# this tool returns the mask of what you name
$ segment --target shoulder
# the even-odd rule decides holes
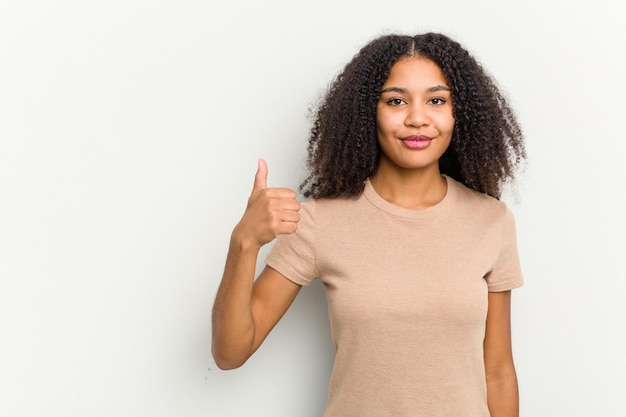
[[[513,216],[505,203],[489,195],[471,189],[455,179],[448,177],[448,183],[450,187],[453,187],[453,191],[455,196],[455,200],[459,209],[464,211],[471,215],[483,218],[491,222],[500,220],[505,221],[507,217]]]

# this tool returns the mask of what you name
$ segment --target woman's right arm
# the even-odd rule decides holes
[[[255,282],[254,277],[259,249],[280,234],[286,234],[295,232],[299,218],[298,212],[300,207],[294,191],[286,188],[267,188],[267,166],[264,160],[260,160],[252,192],[244,215],[233,231],[223,275],[214,304],[212,318],[212,353],[216,363],[222,369],[231,369],[239,367],[255,352],[267,335],[293,302],[301,286],[287,279],[274,269],[266,267]]]

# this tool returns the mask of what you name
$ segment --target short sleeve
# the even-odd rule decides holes
[[[523,279],[519,257],[517,245],[516,229],[514,217],[510,210],[507,207],[502,222],[502,233],[499,254],[492,270],[485,277],[490,292],[499,292],[506,291],[523,286]]]
[[[316,233],[314,217],[315,207],[315,201],[313,200],[302,203],[300,211],[300,219],[298,223],[296,233],[281,235],[274,241],[274,244],[268,253],[265,259],[265,264],[274,269],[290,280],[297,284],[305,286],[310,284],[318,275],[316,263],[316,252],[315,247]]]

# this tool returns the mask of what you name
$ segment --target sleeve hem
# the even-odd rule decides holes
[[[293,276],[293,271],[291,274],[284,271],[289,271],[289,268],[272,259],[271,260],[268,256],[265,260],[266,265],[271,268],[278,272],[287,279],[297,284],[303,286],[307,286],[309,285],[314,281],[300,276]]]
[[[488,292],[503,292],[511,290],[522,287],[524,284],[523,280],[518,280],[514,281],[511,281],[492,285],[488,285]]]

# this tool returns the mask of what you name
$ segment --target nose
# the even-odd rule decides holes
[[[408,109],[408,112],[405,121],[405,125],[413,127],[418,127],[428,125],[430,121],[427,110],[425,105],[417,103],[413,103]]]

